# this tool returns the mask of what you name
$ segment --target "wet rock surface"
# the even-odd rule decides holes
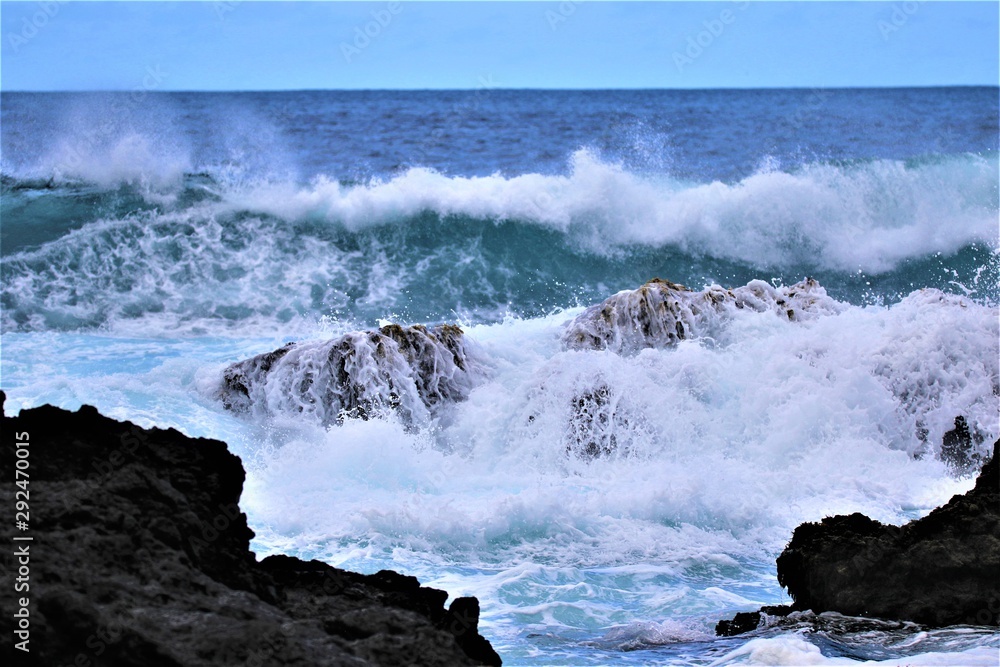
[[[818,313],[834,313],[842,309],[814,279],[807,279],[791,286],[777,288],[758,279],[734,290],[712,285],[698,292],[671,281],[654,278],[637,289],[620,292],[587,309],[569,324],[563,335],[563,344],[570,349],[608,350],[626,354],[650,347],[669,347],[683,340],[706,335],[735,310],[748,309],[759,312],[770,311],[792,322],[807,319]]]
[[[824,518],[820,523],[804,523],[794,530],[792,539],[777,560],[777,578],[794,600],[793,611],[835,612],[848,616],[910,621],[931,627],[966,624],[1000,626],[1000,461],[1000,441],[995,442],[992,457],[982,469],[971,492],[958,495],[923,518],[898,527],[880,523],[860,514]],[[736,619],[722,623],[716,632],[733,634],[756,623],[742,614]]]
[[[982,433],[975,429],[970,430],[968,422],[965,417],[960,415],[955,418],[953,429],[944,433],[942,440],[940,459],[961,473],[966,473],[982,465],[982,457],[978,451],[979,447],[984,441]]]
[[[720,620],[716,626],[716,636],[734,636],[755,630],[762,625],[768,625],[769,617],[782,618],[787,616],[794,611],[790,606],[765,606],[758,611],[737,613],[732,620]]]
[[[372,331],[353,332],[331,340],[290,343],[278,349],[231,365],[224,370],[220,397],[225,407],[235,412],[265,414],[280,412],[287,414],[305,414],[324,424],[340,423],[345,417],[366,419],[394,412],[408,425],[424,423],[432,417],[439,406],[465,399],[476,382],[480,368],[458,326],[446,324],[428,328],[422,325],[404,326],[391,324]]]
[[[189,438],[174,430],[147,429],[103,417],[89,405],[74,413],[44,405],[3,419],[4,494],[14,498],[15,433],[28,442],[30,525],[30,589],[22,594],[30,598],[30,653],[22,653],[6,640],[0,652],[2,664],[59,665],[500,665],[500,658],[478,631],[479,604],[475,598],[458,598],[446,609],[447,592],[420,586],[415,578],[388,571],[366,576],[286,556],[273,556],[258,562],[248,546],[253,535],[238,504],[245,476],[240,460],[220,441]],[[11,591],[18,564],[6,548],[3,586]],[[12,637],[14,618],[4,613],[4,635]]]

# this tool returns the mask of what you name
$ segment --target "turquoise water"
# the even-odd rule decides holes
[[[70,409],[88,402],[113,417],[224,439],[250,471],[243,496],[259,556],[282,551],[368,572],[390,566],[452,593],[481,597],[484,632],[509,664],[822,664],[861,660],[995,664],[998,634],[986,628],[955,628],[926,633],[765,630],[757,637],[715,639],[714,623],[733,612],[788,601],[775,579],[774,561],[797,524],[857,510],[889,523],[910,520],[972,486],[935,458],[941,438],[961,413],[988,443],[999,435],[997,89],[922,90],[345,93],[82,95],[2,94],[1,382],[11,410],[50,402]],[[229,414],[219,398],[224,367],[291,341],[327,338],[386,322],[462,324],[477,368],[469,397],[411,425],[389,417],[328,427],[296,409],[262,410],[258,419]],[[827,309],[796,323],[765,313],[739,311],[713,325],[711,335],[628,356],[563,349],[562,328],[587,306],[657,276],[691,286],[791,285],[810,275],[825,288]],[[566,453],[582,427],[629,445],[614,455],[588,462]],[[599,388],[609,396],[607,421],[584,424],[576,401]]]

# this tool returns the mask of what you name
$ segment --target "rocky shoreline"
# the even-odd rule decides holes
[[[238,458],[220,441],[189,438],[174,430],[148,429],[106,418],[87,405],[75,413],[46,405],[3,419],[5,469],[14,470],[18,448],[27,450],[29,482],[18,489],[9,475],[3,482],[9,498],[19,490],[30,491],[29,587],[22,592],[29,601],[30,653],[20,654],[9,641],[0,652],[6,665],[16,657],[28,665],[212,665],[223,664],[270,665],[501,665],[501,658],[478,632],[479,604],[475,597],[459,598],[446,608],[447,592],[421,586],[415,578],[388,571],[363,575],[287,556],[271,556],[258,562],[248,546],[253,535],[238,504],[246,474]],[[799,526],[777,562],[778,579],[794,600],[794,605],[742,613],[717,625],[717,634],[730,637],[812,612],[918,623],[930,627],[965,624],[1000,626],[1000,444],[998,440],[973,489],[922,518],[900,527],[884,525],[860,514],[832,517]],[[19,557],[7,551],[2,584],[13,589]],[[11,634],[23,622],[6,613],[4,625]]]
[[[458,598],[446,609],[447,592],[421,586],[415,578],[388,571],[363,575],[286,556],[271,556],[258,562],[249,547],[253,533],[238,505],[246,475],[239,459],[220,441],[188,438],[175,430],[148,429],[106,418],[87,405],[74,413],[46,405],[3,419],[5,470],[15,470],[15,437],[26,444],[30,519],[27,542],[29,575],[26,581],[28,654],[16,650],[13,642],[4,642],[0,655],[4,664],[48,665],[309,665],[501,665],[501,658],[478,632],[479,602],[473,597]],[[8,548],[4,557],[4,588],[12,591],[19,562]],[[21,622],[5,612],[4,629],[9,638]],[[14,474],[3,479],[4,494],[14,499]]]
[[[849,616],[911,621],[929,627],[956,625],[1000,626],[1000,439],[994,444],[992,457],[983,467],[971,492],[958,495],[923,518],[898,527],[882,524],[859,513],[825,518],[820,522],[800,524],[777,561],[777,577],[794,601],[792,606],[763,608],[757,612],[742,612],[733,619],[720,621],[716,629],[717,635],[730,636],[750,631],[770,623],[770,617],[782,617],[798,611],[835,612]]]

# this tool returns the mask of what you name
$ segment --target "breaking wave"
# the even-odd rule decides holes
[[[819,278],[835,296],[859,303],[874,281],[879,295],[901,298],[915,287],[939,287],[972,295],[980,301],[996,299],[998,248],[997,160],[970,154],[911,163],[882,160],[851,164],[814,164],[793,172],[763,171],[736,183],[685,184],[667,177],[640,176],[582,150],[573,155],[566,175],[455,177],[416,167],[391,178],[356,185],[320,179],[304,187],[285,180],[227,181],[223,174],[187,174],[176,188],[164,190],[137,183],[133,171],[116,182],[4,177],[3,324],[5,331],[104,327],[200,331],[244,327],[284,328],[328,316],[370,322],[390,314],[413,321],[465,318],[496,319],[510,311],[529,316],[597,299],[660,274],[694,285],[744,283],[765,274],[790,284],[809,274]]]

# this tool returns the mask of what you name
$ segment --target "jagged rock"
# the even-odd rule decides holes
[[[732,620],[721,620],[717,623],[715,631],[717,636],[733,636],[752,631],[758,628],[762,619],[761,612],[738,612]]]
[[[611,390],[605,383],[590,391],[577,396],[572,403],[573,417],[570,421],[566,436],[566,451],[580,458],[596,458],[609,455],[618,449],[618,439],[614,429],[609,427],[621,416],[616,414],[615,405],[612,401]]]
[[[736,310],[747,309],[759,312],[772,311],[789,320],[805,319],[819,312],[838,312],[841,306],[828,297],[816,281],[808,279],[790,287],[776,288],[762,281],[753,281],[746,286],[729,290],[714,285],[698,293],[670,281],[655,278],[636,290],[620,292],[600,304],[590,307],[570,323],[563,335],[563,344],[570,349],[606,349],[620,353],[631,353],[647,347],[667,347],[685,339],[705,335]],[[592,459],[616,455],[629,455],[622,446],[632,429],[629,416],[619,403],[619,398],[610,386],[596,381],[593,388],[573,397],[565,448],[567,453],[582,459]]]
[[[1000,473],[998,469],[999,440],[994,445],[992,457],[980,472],[974,490],[957,496],[925,517],[900,527],[884,525],[857,513],[847,516],[837,516],[799,526],[777,562],[778,579],[795,601],[796,610],[833,611],[848,615],[908,620],[931,626],[962,624],[997,625],[1000,621]]]
[[[467,347],[462,330],[455,325],[441,325],[431,328],[419,325],[405,327],[391,324],[374,331],[353,332],[332,340],[290,343],[277,350],[233,364],[224,370],[221,398],[226,408],[238,412],[307,414],[324,424],[339,423],[345,418],[366,419],[395,411],[408,426],[427,422],[440,404],[465,400],[482,369]]]
[[[776,630],[784,634],[816,633],[835,638],[840,642],[852,643],[852,637],[866,641],[877,635],[880,642],[900,643],[925,630],[923,625],[907,621],[890,621],[879,619],[846,616],[833,611],[816,614],[811,611],[794,611],[788,606],[762,607],[760,611],[738,613],[732,621],[721,620],[716,627],[716,636],[734,636],[756,631],[770,631],[771,636]]]
[[[825,294],[825,290],[813,279],[807,279],[789,287],[775,287],[758,279],[734,290],[712,285],[699,293],[669,281],[654,278],[636,290],[623,291],[586,310],[569,324],[562,338],[564,345],[571,349],[606,349],[620,353],[631,353],[647,347],[668,347],[682,340],[705,335],[736,310],[749,309],[760,312],[771,311],[786,319],[794,321],[806,319],[820,312],[838,313],[843,307]]]
[[[863,617],[913,622],[934,627],[961,624],[1000,626],[1000,439],[993,446],[993,456],[981,470],[973,490],[952,499],[923,518],[898,527],[882,524],[859,513],[825,518],[819,523],[806,523],[797,527],[790,542],[777,560],[777,578],[795,601],[788,611],[834,612],[850,617]],[[726,637],[756,629],[761,619],[759,612],[742,612],[731,621],[720,621],[715,632]],[[760,612],[773,615],[775,608],[763,607]]]
[[[294,665],[502,664],[488,642],[478,634],[478,600],[460,597],[445,609],[446,592],[420,586],[415,578],[388,571],[366,576],[286,556],[272,556],[258,563],[248,546],[253,535],[238,504],[245,475],[239,460],[219,441],[189,438],[174,430],[145,429],[101,416],[89,405],[73,413],[46,405],[3,420],[3,494],[14,499],[15,441],[26,442],[30,528],[19,535],[34,539],[11,544],[28,547],[29,588],[17,594],[28,598],[29,654],[16,649],[13,610],[3,615],[4,642],[0,654],[2,664],[147,666]],[[3,549],[3,587],[12,592],[19,565],[12,548]]]
[[[732,620],[721,620],[717,623],[715,631],[717,636],[733,636],[756,630],[769,617],[784,617],[792,612],[792,607],[782,605],[780,606],[765,606],[755,612],[738,612]]]
[[[977,430],[970,431],[966,418],[960,415],[954,419],[954,429],[945,433],[942,440],[941,453],[941,460],[961,473],[968,472],[981,464],[982,458],[977,450],[984,440],[983,435]]]

